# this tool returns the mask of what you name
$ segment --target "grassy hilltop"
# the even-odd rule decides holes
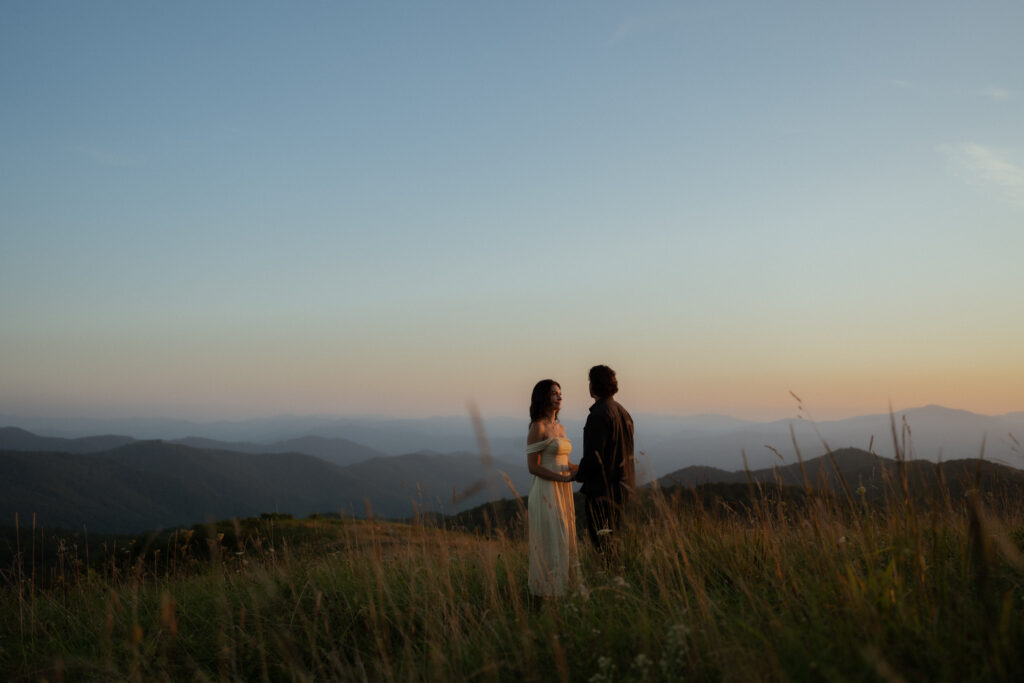
[[[12,680],[245,680],[435,680],[648,681],[689,680],[1012,681],[1024,665],[1024,515],[1020,501],[973,489],[958,497],[901,486],[896,479],[880,501],[834,491],[736,484],[646,492],[616,556],[599,559],[583,543],[582,586],[564,600],[532,600],[526,589],[527,550],[519,504],[509,500],[443,520],[424,518],[412,523],[270,515],[111,543],[83,558],[85,546],[20,527],[0,595],[0,677]]]

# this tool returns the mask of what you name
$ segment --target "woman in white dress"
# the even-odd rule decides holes
[[[557,419],[562,397],[560,384],[547,378],[537,383],[532,394],[530,410],[530,423],[526,449],[528,469],[534,476],[528,502],[529,550],[529,586],[532,593],[541,596],[558,596],[566,593],[573,578],[577,561],[577,551],[572,482],[577,466],[569,461],[572,445],[566,437],[564,427]]]

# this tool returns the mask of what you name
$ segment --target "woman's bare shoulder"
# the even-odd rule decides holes
[[[545,433],[544,425],[540,421],[535,421],[530,424],[527,439],[527,444],[531,444],[543,440],[548,436]]]

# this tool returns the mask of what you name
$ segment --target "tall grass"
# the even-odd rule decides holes
[[[528,595],[526,541],[516,533],[469,534],[437,526],[348,519],[261,519],[211,527],[204,545],[178,535],[165,537],[160,551],[114,556],[106,571],[62,569],[64,579],[38,588],[25,561],[8,572],[0,603],[0,675],[13,680],[421,681],[482,680],[623,681],[690,680],[983,681],[1014,680],[1024,668],[1024,524],[1018,500],[997,507],[978,494],[956,501],[940,493],[915,499],[896,471],[885,504],[872,507],[847,486],[839,494],[821,493],[808,474],[807,496],[798,506],[755,485],[747,506],[708,507],[692,491],[666,495],[656,489],[646,494],[610,556],[599,557],[583,544],[582,583],[568,598],[542,601]]]

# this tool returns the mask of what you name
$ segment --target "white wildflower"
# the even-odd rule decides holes
[[[653,661],[643,653],[637,655],[632,664],[629,679],[637,681],[646,681],[650,680],[650,673],[653,665]]]
[[[682,680],[689,667],[689,650],[688,639],[690,631],[686,624],[678,623],[671,627],[665,636],[663,643],[662,654],[659,665],[663,677],[667,680]]]
[[[610,683],[615,679],[616,668],[613,661],[608,657],[603,656],[598,658],[598,671],[588,679],[589,683]]]

